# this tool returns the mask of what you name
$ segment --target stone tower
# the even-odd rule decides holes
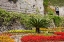
[[[14,4],[13,0],[0,0],[0,8],[6,9],[8,11],[12,11],[25,13],[37,13],[45,15],[44,14],[44,9],[43,4],[43,0],[17,0],[16,4],[15,2]]]

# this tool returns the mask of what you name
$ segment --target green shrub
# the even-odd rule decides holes
[[[48,0],[44,0],[43,4],[44,6],[44,12],[47,13],[48,11],[48,7],[49,3],[48,5]]]
[[[54,16],[53,20],[55,24],[56,27],[59,27],[61,23],[62,22],[60,17],[58,16]]]
[[[62,24],[63,18],[62,20],[63,16],[61,19],[61,17],[56,15],[52,12],[49,13],[43,17],[46,18],[50,20],[49,22],[51,23],[49,24],[54,23],[53,26],[58,27],[60,27]]]
[[[52,4],[49,5],[60,6],[64,6],[64,0],[52,0],[54,1],[50,0],[48,1]]]
[[[62,22],[61,23],[61,27],[64,27],[64,17],[61,17]]]
[[[3,25],[7,26],[11,24],[12,22],[13,24],[13,20],[20,19],[20,18],[19,14],[12,12],[8,12],[0,8],[0,24]]]
[[[26,28],[32,28],[33,26],[29,23],[30,21],[31,16],[32,17],[39,18],[43,18],[43,16],[39,14],[22,14],[20,22],[22,23],[20,24],[24,24]]]
[[[32,27],[29,22],[29,19],[33,16],[37,18],[41,18],[43,17],[39,14],[26,14],[14,12],[8,12],[2,9],[0,9],[0,24],[1,26],[4,25],[6,26],[11,25],[14,23],[16,23],[17,20],[19,22],[27,28],[31,28]]]

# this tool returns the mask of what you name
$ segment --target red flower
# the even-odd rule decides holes
[[[60,35],[64,35],[64,32],[56,32],[53,34]]]
[[[23,36],[21,39],[22,42],[41,42],[54,41],[55,42],[56,41],[60,41],[64,40],[64,35],[60,35],[52,36],[45,36],[33,35],[29,35],[27,36]]]

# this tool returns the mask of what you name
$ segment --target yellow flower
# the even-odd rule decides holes
[[[0,42],[14,42],[14,39],[13,39],[6,35],[1,35],[0,38]]]

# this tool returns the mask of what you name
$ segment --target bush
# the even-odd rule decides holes
[[[12,24],[12,23],[16,21],[16,19],[20,19],[20,15],[18,13],[8,12],[0,8],[0,25],[2,26],[3,25],[7,26]]]
[[[61,26],[63,22],[61,21],[64,21],[63,19],[64,18],[56,15],[52,12],[50,13],[49,14],[44,16],[44,18],[46,18],[50,20],[50,22],[49,20],[50,24],[56,27],[60,27]],[[52,23],[54,24],[51,24]]]
[[[54,16],[53,19],[55,26],[58,27],[60,26],[62,21],[61,19],[62,18],[58,16]]]

